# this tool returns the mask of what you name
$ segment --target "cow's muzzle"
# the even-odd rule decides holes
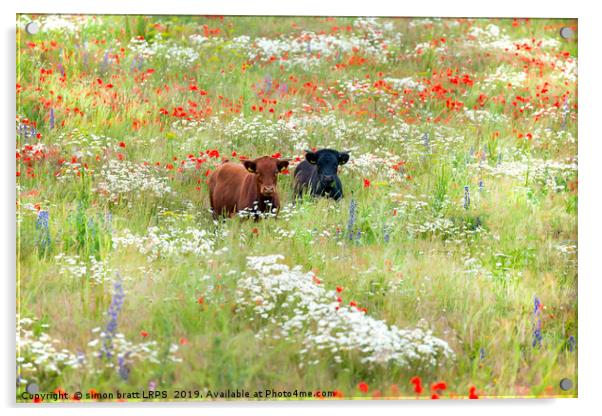
[[[275,187],[271,186],[266,186],[261,189],[261,194],[264,196],[270,196],[274,195],[276,191]]]

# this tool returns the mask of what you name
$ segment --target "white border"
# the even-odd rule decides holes
[[[566,2],[548,1],[543,4],[518,0],[507,0],[500,2],[477,3],[467,6],[467,1],[444,1],[412,2],[408,4],[396,4],[391,1],[380,0],[360,1],[351,0],[347,1],[339,0],[335,1],[315,0],[289,1],[267,0],[232,0],[225,2],[181,0],[145,2],[139,1],[83,1],[76,4],[65,0],[55,0],[50,2],[42,0],[30,0],[18,6],[19,12],[56,13],[63,12],[117,14],[125,13],[138,14],[197,14],[260,15],[315,15],[338,16],[379,16],[472,17],[516,17],[577,18],[580,8],[573,1],[568,8]]]
[[[15,69],[15,16],[16,12],[60,13],[145,14],[227,14],[388,16],[503,17],[567,17],[579,19],[579,229],[579,399],[534,400],[508,399],[491,401],[391,402],[358,401],[297,403],[240,403],[198,404],[194,406],[146,405],[141,408],[129,406],[109,407],[85,405],[85,412],[91,414],[142,412],[149,415],[214,413],[225,414],[255,413],[266,414],[305,414],[312,412],[335,414],[365,414],[372,411],[389,414],[417,413],[426,414],[471,414],[506,415],[510,413],[565,414],[593,414],[588,410],[601,405],[594,400],[600,395],[600,354],[601,340],[600,309],[601,279],[596,262],[600,258],[601,214],[600,196],[602,192],[600,170],[595,168],[602,165],[601,126],[597,121],[602,119],[602,110],[600,105],[602,68],[599,51],[602,40],[602,16],[586,1],[559,1],[529,2],[522,0],[472,3],[460,0],[433,0],[404,4],[381,0],[346,0],[342,1],[310,0],[284,1],[257,0],[216,2],[186,0],[142,1],[86,0],[76,3],[66,0],[23,0],[19,2],[6,0],[2,5],[2,47],[3,51],[1,112],[3,123],[1,182],[3,199],[0,204],[3,233],[0,262],[6,271],[2,276],[4,305],[1,323],[4,342],[0,343],[3,361],[0,394],[9,414],[33,413],[33,408],[14,408],[14,391],[15,222],[14,157]],[[83,412],[81,406],[72,408],[44,406],[44,414],[59,415]]]

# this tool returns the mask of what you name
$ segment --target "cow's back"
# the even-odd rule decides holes
[[[305,160],[295,167],[294,176],[294,192],[297,197],[301,197],[303,192],[305,192],[308,188],[312,189],[313,186],[312,181],[317,180],[317,167]]]
[[[245,187],[252,186],[252,177],[241,164],[226,162],[218,167],[210,176],[209,180],[210,198],[211,205],[215,215],[219,215],[225,213],[230,215],[243,208],[247,201],[241,201],[241,195],[246,194]]]

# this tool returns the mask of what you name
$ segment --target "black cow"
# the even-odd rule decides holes
[[[343,197],[343,188],[340,180],[337,175],[338,166],[347,163],[349,159],[349,154],[345,152],[340,152],[330,149],[322,149],[315,152],[307,151],[305,156],[306,160],[300,163],[296,168],[294,174],[294,193],[297,198],[301,197],[303,193],[309,189],[312,196],[325,196],[337,200]]]

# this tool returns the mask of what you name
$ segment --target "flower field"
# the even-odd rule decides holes
[[[105,394],[136,391],[147,393],[127,400],[214,400],[236,398],[222,392],[251,391],[251,399],[576,397],[578,337],[577,337],[577,21],[559,19],[351,18],[351,17],[234,17],[234,16],[17,16],[16,181],[17,182],[17,401],[53,401],[22,394],[34,383],[41,392],[68,393],[64,401],[120,400]],[[226,157],[232,163],[265,155],[291,160],[288,170],[279,175],[278,188],[282,205],[279,214],[254,221],[242,215],[226,220],[214,220],[209,205],[207,178]],[[328,148],[350,152],[350,161],[338,169],[345,197],[293,199],[293,169],[304,159],[306,150]],[[27,34],[25,27],[33,19],[41,25],[38,34]],[[574,385],[566,391],[558,384],[567,377]],[[573,37],[561,38],[560,28],[571,28]],[[252,397],[254,391],[270,391],[270,396]]]

